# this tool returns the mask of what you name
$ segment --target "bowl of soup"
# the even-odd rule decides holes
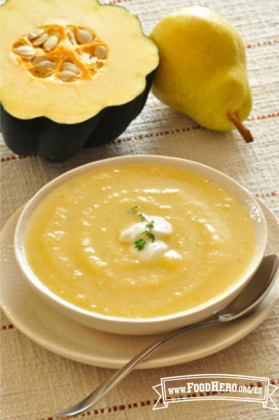
[[[157,156],[126,156],[90,163],[65,173],[44,186],[26,205],[19,219],[15,234],[15,252],[18,263],[28,283],[46,302],[65,315],[82,324],[111,333],[126,334],[154,334],[168,331],[203,320],[231,302],[248,283],[263,258],[267,242],[267,225],[263,214],[255,198],[245,189],[229,177],[214,169],[196,162],[176,158]]]

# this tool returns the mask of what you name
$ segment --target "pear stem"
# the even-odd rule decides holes
[[[235,113],[228,113],[228,117],[231,122],[233,123],[244,139],[246,143],[249,143],[253,141],[254,139],[251,132],[250,131],[242,122],[239,117],[237,111],[233,112]]]

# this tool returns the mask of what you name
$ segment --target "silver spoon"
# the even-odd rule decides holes
[[[279,255],[269,255],[264,258],[258,269],[249,283],[236,299],[227,306],[211,317],[204,321],[199,323],[184,327],[171,333],[167,334],[136,356],[113,375],[106,382],[101,385],[83,400],[72,407],[62,412],[58,413],[53,416],[53,420],[62,419],[68,419],[81,414],[87,411],[94,406],[106,395],[126,376],[140,363],[163,344],[180,335],[188,331],[214,324],[219,324],[235,320],[239,318],[247,315],[255,309],[263,300],[269,292],[276,279],[279,269]]]

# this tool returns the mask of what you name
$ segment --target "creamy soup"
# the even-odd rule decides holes
[[[27,226],[25,237],[26,256],[33,272],[48,289],[61,298],[83,309],[110,316],[130,318],[147,318],[163,316],[180,312],[205,304],[226,292],[238,282],[245,272],[252,259],[255,246],[255,234],[253,224],[247,211],[234,195],[218,184],[192,172],[166,166],[136,164],[95,170],[64,184],[49,195],[34,212]]]

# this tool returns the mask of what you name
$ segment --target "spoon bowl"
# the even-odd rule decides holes
[[[249,314],[251,312],[262,302],[269,292],[275,281],[279,270],[279,255],[269,255],[264,258],[257,271],[254,276],[243,291],[228,305],[222,310],[218,312],[218,317],[223,320],[228,319],[231,321]]]
[[[187,326],[167,334],[163,337],[136,356],[113,375],[109,379],[90,394],[82,401],[70,408],[53,416],[53,420],[64,419],[69,419],[85,412],[98,403],[103,398],[126,376],[139,364],[162,345],[174,338],[189,331],[215,324],[219,324],[232,321],[248,315],[263,301],[271,289],[277,277],[279,270],[279,255],[270,255],[264,257],[259,267],[247,286],[233,301],[221,310],[202,322]]]

